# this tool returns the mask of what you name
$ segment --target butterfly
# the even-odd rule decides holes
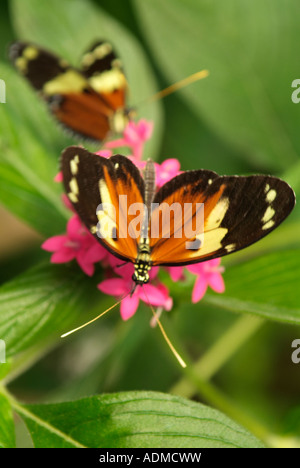
[[[91,48],[83,54],[79,68],[74,68],[67,61],[48,51],[32,43],[17,41],[10,46],[9,56],[16,69],[22,74],[39,93],[46,102],[51,112],[62,125],[77,135],[90,140],[102,141],[111,133],[121,133],[133,114],[133,110],[127,109],[125,104],[126,100],[127,84],[120,59],[116,55],[110,43],[106,41],[99,41],[93,44]]]
[[[115,155],[107,159],[89,152],[83,148],[73,146],[64,150],[61,159],[64,188],[75,210],[87,228],[106,249],[121,260],[134,263],[133,286],[142,285],[149,281],[149,271],[154,266],[182,266],[201,262],[230,254],[246,247],[261,239],[275,229],[291,212],[295,203],[295,195],[290,186],[281,179],[266,175],[238,176],[220,176],[214,172],[207,170],[186,171],[176,176],[156,191],[154,163],[150,160],[146,163],[143,176],[130,159],[121,155]]]

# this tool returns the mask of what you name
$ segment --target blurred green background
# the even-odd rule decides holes
[[[62,131],[49,115],[44,105],[8,63],[7,48],[10,42],[19,38],[34,41],[61,55],[76,65],[82,53],[95,39],[109,39],[121,56],[130,86],[129,105],[135,105],[161,89],[201,69],[209,69],[210,76],[154,104],[138,106],[138,116],[154,120],[155,133],[144,154],[159,161],[172,157],[179,158],[183,170],[205,168],[224,174],[244,174],[267,173],[281,177],[291,184],[297,195],[300,191],[300,106],[291,102],[292,80],[300,78],[299,41],[299,6],[297,0],[227,0],[221,3],[214,0],[122,0],[50,0],[46,3],[35,0],[2,0],[0,7],[0,77],[6,81],[7,103],[0,105],[0,201],[2,205],[0,231],[0,279],[5,291],[15,287],[14,279],[38,263],[49,261],[49,256],[39,248],[45,237],[63,232],[67,215],[60,202],[61,188],[52,181],[58,169],[58,158],[63,148],[78,142]],[[157,390],[168,392],[181,377],[181,372],[158,332],[149,327],[150,315],[146,307],[141,306],[136,315],[127,323],[121,322],[117,311],[65,341],[59,339],[53,323],[43,330],[40,340],[31,339],[31,328],[19,330],[28,333],[28,341],[11,353],[12,359],[25,351],[24,364],[15,364],[17,378],[11,379],[10,388],[15,395],[28,402],[58,401],[96,393],[126,390]],[[266,269],[271,276],[268,254],[282,269],[269,291],[265,304],[271,305],[274,292],[276,312],[257,314],[272,319],[263,323],[236,351],[213,377],[213,382],[243,408],[276,433],[300,436],[299,414],[300,366],[291,362],[291,342],[300,336],[299,256],[300,248],[300,210],[298,205],[284,225],[256,246],[228,257],[223,263],[229,276],[239,265],[266,255]],[[175,297],[174,308],[165,318],[165,324],[176,344],[191,361],[199,359],[239,317],[235,312],[250,312],[247,308],[233,307],[228,292],[225,309],[213,293],[200,303],[193,306],[190,301],[191,285],[177,291],[170,282],[171,294]],[[101,270],[85,289],[81,307],[70,320],[82,322],[82,318],[112,303],[96,291],[89,295],[101,276]],[[252,301],[245,275],[244,285],[237,296]],[[263,268],[254,279],[253,291],[261,288],[260,276],[265,275]],[[85,285],[88,281],[81,276],[75,280]],[[0,330],[6,333],[5,322],[1,321]],[[59,270],[60,279],[70,270]],[[67,321],[58,324],[65,331]],[[31,294],[35,295],[35,285],[31,284]],[[24,437],[22,432],[20,445],[26,444]],[[75,265],[71,272],[79,273]],[[69,293],[72,298],[71,280]]]

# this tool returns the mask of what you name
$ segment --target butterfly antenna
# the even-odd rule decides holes
[[[113,305],[100,314],[91,320],[76,328],[60,336],[63,338],[85,327],[94,322],[100,318],[114,308],[121,303],[123,299],[129,295],[130,294],[127,294],[121,299]]]
[[[186,367],[186,364],[174,347],[167,335],[152,305],[150,304],[149,299],[145,290],[145,288],[143,288],[143,290],[147,299],[148,304],[152,312],[154,318],[159,327],[164,338],[169,347],[181,366],[184,368]]]
[[[205,69],[204,69],[189,76],[179,81],[160,91],[146,99],[142,101],[137,105],[134,107],[140,107],[141,105],[148,104],[163,98],[194,82],[195,82],[207,77],[209,75],[209,71]]]

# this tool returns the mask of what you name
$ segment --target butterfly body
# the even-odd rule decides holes
[[[149,245],[149,239],[147,238],[140,241],[138,248],[138,253],[136,258],[134,264],[135,271],[132,278],[135,283],[140,285],[145,284],[149,282],[149,272],[152,266],[151,257],[151,251]]]
[[[127,82],[119,59],[114,52],[111,45],[106,41],[98,41],[83,55],[79,69],[74,67],[63,59],[48,51],[32,43],[17,41],[10,46],[9,55],[12,62],[20,74],[24,76],[47,104],[54,117],[65,127],[81,137],[92,140],[102,141],[111,133],[121,133],[133,114],[133,110],[127,109],[126,102]]]
[[[153,266],[182,266],[221,257],[242,249],[259,240],[276,228],[288,215],[294,207],[295,199],[294,192],[288,184],[275,177],[262,175],[248,176],[219,176],[214,172],[206,170],[187,171],[176,176],[156,191],[154,165],[152,161],[147,162],[143,178],[137,167],[126,156],[116,155],[108,159],[93,154],[79,147],[70,147],[63,152],[61,163],[65,190],[81,220],[101,244],[114,255],[123,260],[134,264],[133,280],[137,286],[149,282],[149,272]]]

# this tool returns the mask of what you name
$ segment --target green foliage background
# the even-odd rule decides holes
[[[82,274],[76,265],[50,266],[49,255],[41,251],[39,241],[29,249],[19,247],[15,255],[0,257],[0,338],[6,341],[7,363],[0,365],[0,447],[220,447],[299,446],[299,420],[300,366],[291,362],[291,342],[300,336],[300,209],[297,205],[289,219],[273,233],[252,247],[224,259],[226,291],[222,296],[209,291],[200,303],[191,305],[191,281],[175,286],[167,279],[174,301],[174,309],[163,317],[164,324],[176,346],[189,364],[186,372],[179,368],[157,329],[149,328],[150,312],[143,305],[129,322],[122,322],[117,311],[68,339],[60,340],[61,333],[93,317],[112,304],[111,298],[102,296],[95,286],[101,278],[101,270],[91,279]],[[184,169],[206,168],[225,174],[267,173],[279,176],[291,184],[298,196],[300,191],[300,106],[291,102],[292,80],[300,78],[299,43],[299,10],[297,0],[227,0],[221,4],[215,0],[90,0],[6,1],[0,4],[0,78],[6,81],[6,104],[0,104],[0,203],[46,238],[64,231],[68,214],[60,202],[61,188],[53,182],[62,149],[77,142],[62,131],[49,115],[44,105],[7,62],[7,45],[18,38],[34,41],[58,53],[76,65],[82,52],[97,38],[111,40],[122,59],[130,85],[130,106],[139,103],[159,90],[203,68],[209,69],[210,76],[159,102],[138,107],[139,116],[154,120],[154,136],[147,146],[145,156],[158,160],[176,156]]]

